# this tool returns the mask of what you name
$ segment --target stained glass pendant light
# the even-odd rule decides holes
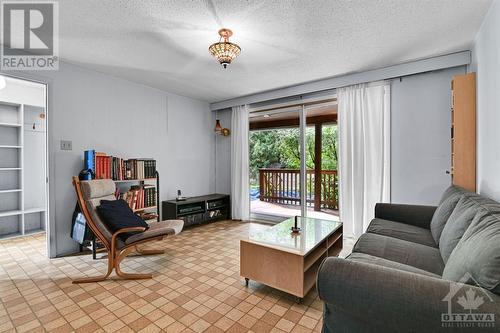
[[[210,54],[215,57],[225,69],[229,63],[230,64],[234,58],[235,58],[241,53],[241,48],[237,44],[229,42],[229,38],[233,34],[231,30],[223,28],[218,31],[220,37],[219,42],[210,45],[209,50]]]

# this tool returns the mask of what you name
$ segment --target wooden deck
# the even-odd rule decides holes
[[[289,217],[298,215],[301,216],[300,207],[295,205],[287,205],[277,204],[258,200],[254,200],[250,202],[250,209],[251,213],[256,214],[269,215],[276,216]],[[308,217],[312,217],[321,219],[334,220],[339,220],[338,210],[322,209],[322,211],[315,211],[312,207],[308,207]]]

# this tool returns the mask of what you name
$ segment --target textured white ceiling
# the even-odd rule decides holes
[[[60,55],[66,61],[166,90],[212,102],[318,79],[400,63],[406,61],[468,49],[492,0],[316,0],[247,1],[229,0],[153,0],[139,1],[65,0],[60,2]],[[208,53],[207,47],[218,39],[217,30],[223,26],[235,31],[232,40],[241,46],[242,54],[225,71]]]

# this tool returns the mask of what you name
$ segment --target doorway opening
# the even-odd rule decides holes
[[[251,219],[280,222],[289,217],[297,215],[333,220],[338,220],[337,134],[337,105],[335,100],[290,107],[255,111],[250,113],[249,126],[250,130],[249,137],[250,211]]]
[[[7,239],[23,237],[26,242],[31,242],[41,254],[48,256],[47,235],[48,220],[47,149],[47,88],[45,84],[7,76],[0,76],[0,223],[0,239]]]

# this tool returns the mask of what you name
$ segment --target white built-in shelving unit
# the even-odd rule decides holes
[[[27,104],[19,104],[0,100],[0,239],[42,232],[46,231],[46,208],[47,204],[46,171],[46,111],[44,107]]]

